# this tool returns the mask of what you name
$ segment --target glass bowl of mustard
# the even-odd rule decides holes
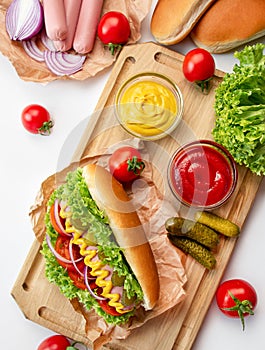
[[[175,197],[186,206],[201,209],[212,210],[217,208],[226,203],[233,193],[237,184],[238,172],[235,162],[230,153],[221,145],[211,140],[199,140],[180,146],[173,155],[169,163],[168,170],[168,180],[170,188]]]
[[[120,124],[127,132],[135,137],[145,140],[156,140],[164,137],[170,134],[177,126],[182,118],[183,110],[183,99],[181,91],[175,83],[169,78],[161,74],[149,72],[145,72],[132,76],[121,86],[116,95],[115,100],[115,114]]]

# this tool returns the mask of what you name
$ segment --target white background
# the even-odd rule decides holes
[[[45,85],[22,81],[7,58],[0,54],[0,129],[1,155],[0,186],[1,229],[0,310],[1,348],[10,349],[36,350],[38,345],[44,338],[54,333],[26,319],[10,294],[13,285],[34,239],[28,214],[31,205],[42,181],[57,170],[58,159],[65,140],[73,130],[77,130],[76,135],[81,135],[87,119],[93,111],[109,75],[110,69],[84,82],[64,81],[56,81]],[[223,279],[240,278],[248,280],[255,288],[258,294],[259,300],[254,316],[246,318],[246,329],[243,333],[239,320],[231,319],[220,313],[214,299],[192,349],[197,350],[261,349],[265,348],[264,332],[265,326],[265,277],[264,273],[265,259],[265,198],[265,185],[263,181],[253,206],[247,219]],[[20,116],[23,107],[33,103],[39,103],[49,110],[55,121],[54,130],[48,138],[27,133],[21,125]],[[217,68],[230,73],[236,61],[232,53],[214,55]],[[149,15],[143,22],[141,42],[153,41],[149,27],[151,15],[156,1],[155,0]],[[184,54],[195,46],[187,39],[178,45],[171,48]],[[80,140],[76,136],[71,143],[72,152]],[[72,155],[69,150],[69,161]],[[159,349],[163,350],[163,343]]]

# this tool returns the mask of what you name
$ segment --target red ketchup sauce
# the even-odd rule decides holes
[[[196,142],[192,143],[186,148],[181,149],[174,157],[169,172],[171,186],[173,191],[184,204],[196,206],[207,207],[215,206],[217,203],[221,204],[227,197],[229,197],[234,188],[236,176],[236,169],[231,162],[230,157],[223,151],[214,146],[213,142],[207,141],[207,142],[198,143]]]

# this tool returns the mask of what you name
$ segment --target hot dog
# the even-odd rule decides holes
[[[85,54],[90,52],[93,48],[96,35],[97,25],[99,21],[100,16],[103,4],[103,0],[83,0],[80,11],[78,21],[74,38],[73,47],[75,51],[81,54]]]
[[[65,40],[61,40],[54,43],[56,48],[60,51],[66,51],[72,48],[73,42],[74,37],[77,24],[82,0],[64,0],[64,4],[66,20],[67,28],[67,35]]]
[[[42,253],[46,261],[46,275],[50,281],[57,284],[65,296],[71,299],[76,297],[89,309],[93,308],[107,323],[120,324],[128,321],[138,307],[142,307],[147,310],[153,309],[159,297],[159,280],[156,265],[152,251],[138,216],[121,184],[118,183],[108,171],[97,165],[89,164],[68,174],[65,182],[56,189],[48,200],[46,218],[46,237],[43,243]]]
[[[63,40],[66,38],[67,34],[67,27],[66,18],[63,0],[43,0],[44,19],[46,31],[47,34],[50,39],[55,41],[58,40]]]

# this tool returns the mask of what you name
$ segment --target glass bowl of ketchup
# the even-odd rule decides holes
[[[210,140],[198,140],[182,146],[173,154],[168,167],[168,177],[169,185],[173,194],[182,204],[199,209],[207,209],[209,210],[217,208],[225,203],[231,196],[235,189],[238,175],[236,164],[230,153],[222,146],[215,142]]]

